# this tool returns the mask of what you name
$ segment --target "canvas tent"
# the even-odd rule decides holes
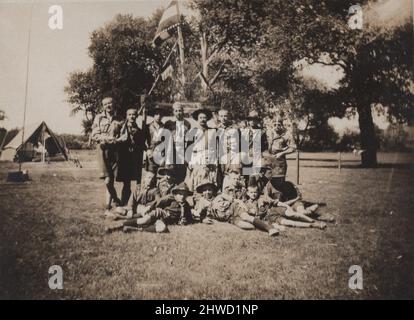
[[[24,132],[24,142],[22,143],[23,130],[20,130],[18,134],[4,147],[1,153],[0,160],[9,161],[14,161],[20,158],[23,161],[31,161],[40,155],[41,160],[44,161],[46,153],[49,157],[60,156],[66,160],[68,160],[68,152],[65,143],[61,138],[57,137],[44,121],[42,123],[35,125],[26,125]]]

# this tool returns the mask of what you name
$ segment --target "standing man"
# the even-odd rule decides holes
[[[114,202],[115,206],[121,206],[121,201],[118,197],[114,184],[115,173],[117,164],[117,156],[116,147],[117,141],[115,137],[118,135],[122,123],[114,117],[113,97],[106,93],[103,97],[102,102],[103,111],[96,115],[92,127],[91,139],[98,143],[97,151],[100,174],[99,178],[104,179],[106,188],[105,205],[105,216],[110,217],[116,216],[110,211],[112,202]]]
[[[153,117],[153,121],[149,124],[148,128],[149,134],[149,145],[146,156],[147,156],[146,161],[146,170],[157,174],[158,169],[161,165],[165,165],[162,163],[158,163],[154,159],[154,150],[162,141],[164,127],[164,123],[162,121],[164,114],[163,110],[157,106],[152,110],[150,110],[149,115]],[[165,153],[163,156],[165,157]]]
[[[137,109],[133,108],[128,108],[126,115],[126,120],[123,124],[121,129],[117,151],[118,151],[118,160],[116,181],[123,183],[123,186],[121,200],[121,205],[126,206],[127,205],[131,195],[131,181],[135,181],[137,185],[141,184],[141,176],[143,161],[143,154],[146,147],[147,133],[145,134],[144,130],[139,127],[136,121],[138,116]]]
[[[174,177],[177,184],[178,184],[184,181],[186,174],[185,154],[185,150],[187,146],[185,139],[187,132],[190,130],[191,126],[190,122],[184,119],[184,113],[183,106],[178,102],[173,103],[173,120],[168,120],[165,124],[165,129],[168,129],[172,135],[172,142],[173,150],[167,149],[166,159],[172,159],[174,166]]]
[[[221,189],[225,176],[229,174],[229,170],[236,166],[240,165],[240,131],[234,127],[230,116],[230,112],[226,109],[223,108],[218,111],[218,116],[217,135],[219,138],[217,149],[219,159],[218,178],[218,183]]]
[[[242,148],[247,150],[242,150],[243,155],[246,157],[243,162],[244,167],[243,170],[243,174],[246,179],[246,184],[248,181],[248,176],[259,172],[260,168],[259,164],[262,158],[262,152],[268,148],[266,135],[261,124],[259,113],[254,110],[249,113],[247,118],[248,124],[247,128],[242,130],[241,139],[243,139],[241,144]],[[256,144],[258,141],[259,145]]]
[[[268,136],[269,146],[268,150],[270,155],[270,159],[272,162],[272,168],[275,174],[279,175],[286,176],[287,170],[287,166],[286,155],[293,153],[296,149],[293,140],[288,137],[286,129],[281,118],[277,118],[275,123],[274,130],[270,130]]]
[[[192,117],[197,121],[197,126],[191,129],[193,131],[191,136],[195,137],[192,146],[192,150],[190,162],[188,167],[189,169],[189,175],[186,180],[187,184],[192,192],[195,191],[199,184],[206,181],[217,184],[217,170],[216,159],[211,158],[215,156],[216,149],[215,141],[211,140],[214,138],[213,133],[215,130],[208,127],[207,123],[212,117],[211,111],[204,109],[198,109],[192,113]]]

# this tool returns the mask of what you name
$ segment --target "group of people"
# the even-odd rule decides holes
[[[318,214],[319,204],[304,201],[300,192],[294,184],[285,180],[287,169],[286,155],[295,151],[294,144],[289,138],[281,118],[274,120],[271,127],[264,130],[258,113],[252,110],[247,117],[247,125],[242,127],[231,120],[229,110],[220,109],[215,118],[209,109],[198,108],[191,115],[194,121],[186,120],[182,103],[173,103],[173,116],[166,119],[163,109],[156,107],[147,110],[154,120],[149,124],[137,125],[138,110],[133,108],[127,110],[125,120],[115,117],[112,96],[105,96],[102,101],[103,112],[96,116],[92,129],[92,139],[97,143],[100,177],[105,180],[106,190],[105,217],[122,221],[107,228],[107,232],[122,230],[126,232],[131,231],[168,232],[168,224],[184,225],[195,223],[213,224],[217,222],[227,222],[245,230],[257,229],[265,231],[271,236],[278,235],[285,227],[326,228],[326,222],[333,222],[333,217]],[[116,194],[115,181],[123,182],[121,197]]]

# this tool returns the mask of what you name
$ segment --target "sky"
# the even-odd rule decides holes
[[[118,1],[86,1],[80,2],[70,1],[58,2],[34,1],[31,25],[30,22],[30,3],[10,2],[0,1],[0,109],[6,112],[7,119],[1,125],[9,129],[22,126],[25,94],[26,68],[29,24],[31,27],[31,44],[29,60],[29,69],[26,123],[36,123],[45,120],[53,131],[60,133],[81,133],[81,123],[82,115],[70,117],[70,105],[65,101],[67,98],[63,90],[67,83],[69,74],[76,70],[85,71],[93,64],[87,52],[91,32],[109,22],[118,13],[130,13],[136,16],[149,16],[158,8],[166,4],[164,0],[130,1]],[[50,6],[58,3],[63,8],[63,30],[51,30],[48,25],[50,15],[48,11]]]
[[[28,39],[29,27],[31,32],[29,63],[26,124],[39,123],[44,119],[56,133],[71,133],[80,134],[82,114],[71,118],[70,113],[71,106],[66,102],[67,98],[63,90],[67,83],[69,74],[74,71],[86,71],[92,64],[87,51],[91,32],[112,20],[115,15],[120,13],[148,17],[158,8],[165,6],[169,0],[101,1],[28,1],[0,1],[0,109],[6,112],[7,119],[0,124],[8,129],[22,126],[25,101],[26,66],[28,47]],[[391,27],[399,23],[412,13],[411,0],[380,0],[367,8],[366,17],[373,23],[386,25]],[[334,86],[341,74],[321,66],[316,66],[304,71],[327,82]],[[63,30],[51,30],[48,25],[50,15],[48,12],[50,5],[59,4],[63,10]],[[337,128],[346,126],[355,127],[358,123],[354,120],[342,120],[338,119],[333,122]],[[32,6],[32,21],[29,20]]]

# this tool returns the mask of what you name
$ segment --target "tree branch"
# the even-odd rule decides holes
[[[317,64],[321,64],[327,66],[339,66],[345,70],[347,66],[346,65],[346,64],[339,62],[330,62],[332,63],[322,61],[320,60],[315,60],[317,61],[310,62],[306,61],[311,65]]]
[[[214,57],[224,46],[226,42],[224,40],[219,43],[217,43],[212,46],[212,50],[210,54],[206,60],[208,65]]]
[[[225,65],[227,61],[228,60],[224,61],[218,70],[213,77],[209,82],[210,87],[211,86],[214,85],[214,84],[217,80],[220,75],[221,75]]]

